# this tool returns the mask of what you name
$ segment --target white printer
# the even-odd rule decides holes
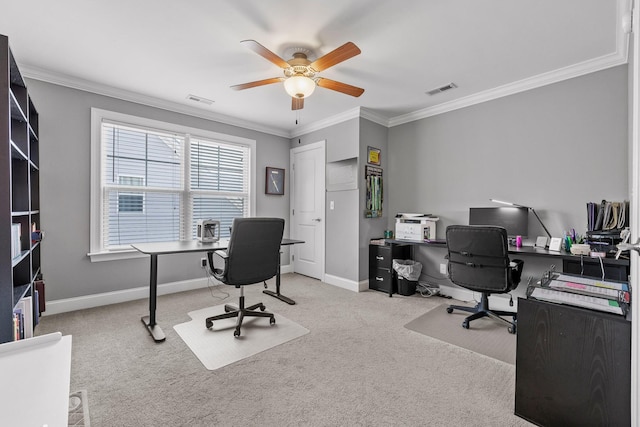
[[[396,215],[395,236],[396,239],[420,241],[436,239],[436,222],[440,219],[437,217],[429,214],[411,213],[399,213]]]
[[[209,219],[201,219],[197,221],[196,232],[196,237],[198,241],[205,242],[218,242],[220,235],[220,221]]]

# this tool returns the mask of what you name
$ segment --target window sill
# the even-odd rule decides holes
[[[86,255],[90,257],[91,262],[98,262],[119,260],[141,258],[147,257],[149,256],[133,249],[129,249],[131,250],[127,250],[108,252],[93,252]]]

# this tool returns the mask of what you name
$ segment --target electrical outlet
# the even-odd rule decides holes
[[[445,274],[446,276],[447,272],[447,265],[445,264],[440,264],[440,272],[441,274]]]
[[[201,258],[200,262],[201,268],[206,268],[207,264],[207,258]]]

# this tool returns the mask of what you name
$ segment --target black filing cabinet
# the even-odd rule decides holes
[[[377,290],[385,292],[390,296],[397,291],[397,282],[392,265],[393,259],[410,259],[411,249],[411,245],[379,245],[371,244],[369,247],[369,289]]]

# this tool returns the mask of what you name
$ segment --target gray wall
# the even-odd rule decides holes
[[[325,273],[345,279],[354,281],[358,280],[358,189],[349,189],[348,190],[330,191],[326,192],[325,263]],[[357,158],[359,151],[359,119],[355,118],[291,139],[291,148],[305,145],[323,140],[326,140],[326,159],[327,163]],[[335,208],[330,210],[330,201],[334,201]]]
[[[368,279],[368,246],[371,238],[382,237],[388,221],[388,204],[385,192],[382,218],[368,219],[364,217],[366,187],[364,177],[368,145],[381,150],[381,164],[385,181],[388,177],[386,173],[388,128],[362,118],[354,118],[292,139],[291,144],[292,148],[326,139],[327,163],[343,161],[347,159],[353,159],[358,168],[356,188],[334,191],[328,190],[326,196],[326,246],[325,273],[356,282]],[[333,200],[335,208],[331,210],[330,205]],[[330,173],[329,167],[326,174]]]
[[[46,234],[42,244],[42,267],[47,287],[47,301],[148,286],[149,274],[149,258],[92,263],[87,255],[89,251],[90,189],[90,110],[93,107],[257,140],[257,171],[256,182],[257,199],[256,214],[260,216],[274,216],[288,219],[289,196],[268,196],[264,194],[265,166],[288,169],[290,143],[288,139],[163,110],[35,80],[27,80],[28,86],[40,115],[40,157],[41,225]],[[164,256],[159,263],[159,284],[205,277],[204,270],[198,267],[201,254]],[[287,249],[282,258],[284,264],[288,263],[289,255]],[[287,181],[284,188],[290,188]]]
[[[361,184],[359,188],[359,207],[358,211],[359,225],[359,280],[364,280],[368,278],[369,274],[369,243],[371,239],[383,237],[388,223],[394,216],[396,212],[390,212],[389,207],[388,194],[389,170],[387,166],[389,157],[388,148],[388,128],[365,119],[360,118],[360,157],[359,178]],[[364,218],[364,213],[366,205],[366,187],[364,184],[365,168],[367,164],[368,155],[367,148],[370,146],[381,150],[380,166],[383,170],[383,216],[380,218]]]
[[[491,197],[535,207],[552,234],[558,236],[571,227],[583,233],[586,225],[585,202],[590,201],[628,199],[627,90],[627,66],[622,66],[387,129],[364,119],[353,119],[290,140],[249,130],[34,80],[27,81],[40,114],[41,156],[41,222],[46,234],[42,247],[42,265],[47,283],[47,300],[54,300],[147,286],[149,259],[141,259],[92,263],[86,255],[89,249],[90,141],[90,108],[95,107],[253,139],[257,140],[257,215],[288,217],[289,196],[264,196],[264,170],[267,165],[288,169],[290,148],[323,140],[327,140],[327,162],[358,157],[358,179],[364,176],[367,145],[381,148],[384,173],[384,219],[368,220],[363,219],[364,189],[360,181],[357,189],[327,194],[327,207],[331,198],[336,202],[336,210],[327,212],[326,273],[349,280],[359,281],[367,277],[368,239],[379,236],[385,228],[394,228],[394,215],[399,212],[425,212],[439,215],[438,236],[443,238],[446,225],[466,222],[469,206],[492,206]],[[160,262],[159,284],[203,277],[205,273],[198,267],[200,254],[168,256]],[[449,283],[438,271],[438,265],[444,262],[444,250],[421,248],[416,255],[424,265],[423,279],[442,284]],[[526,259],[525,275],[538,275],[549,266],[547,261]],[[531,216],[530,234],[533,238],[544,233]],[[282,262],[287,263],[290,256],[285,252]]]
[[[497,206],[488,200],[494,198],[534,207],[553,236],[561,237],[565,230],[573,229],[582,234],[586,229],[586,202],[592,201],[629,199],[628,176],[627,65],[617,67],[391,128],[389,134],[388,198],[391,212],[424,212],[438,215],[437,235],[443,239],[446,226],[454,223],[467,224],[469,207]],[[449,283],[439,272],[438,264],[444,262],[444,250],[422,248],[417,256],[424,263],[423,279],[440,284]],[[529,259],[525,259],[525,276],[538,275],[550,265],[548,260]],[[545,233],[534,218],[530,215],[530,240]],[[394,225],[390,215],[389,228]]]

